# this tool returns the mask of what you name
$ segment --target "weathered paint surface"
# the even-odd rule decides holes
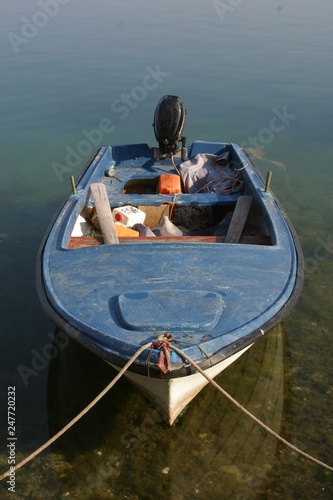
[[[183,350],[197,362],[201,362],[214,355],[218,361],[234,353],[250,343],[249,336],[275,317],[281,311],[293,292],[296,282],[298,259],[293,236],[283,214],[270,193],[263,193],[263,182],[239,146],[217,143],[195,142],[189,152],[189,157],[201,152],[217,153],[225,147],[229,148],[234,158],[244,167],[242,173],[246,186],[245,194],[249,194],[260,207],[270,231],[273,244],[269,246],[217,243],[142,242],[68,249],[68,244],[75,221],[84,205],[92,203],[88,186],[93,182],[104,182],[111,205],[119,206],[130,202],[134,205],[157,205],[169,201],[197,205],[236,203],[239,193],[230,195],[202,194],[182,195],[144,195],[120,194],[124,183],[133,178],[152,178],[164,173],[174,171],[170,160],[155,161],[152,150],[145,144],[102,148],[77,185],[77,193],[69,198],[50,232],[42,256],[42,281],[48,303],[58,316],[71,325],[85,338],[85,344],[98,345],[105,354],[105,358],[113,362],[112,355],[122,359],[130,358],[140,345],[166,331],[171,332]],[[106,177],[104,172],[115,167],[115,178]],[[172,360],[175,365],[183,365],[182,361],[173,352]],[[144,353],[137,362],[143,366],[147,357]]]

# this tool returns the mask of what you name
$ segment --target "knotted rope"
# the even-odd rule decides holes
[[[309,460],[326,469],[333,472],[333,467],[332,467],[308,454],[289,442],[270,428],[246,409],[212,379],[203,369],[181,350],[170,343],[174,338],[168,334],[162,334],[156,341],[147,343],[141,347],[137,351],[116,376],[96,398],[62,429],[43,445],[15,466],[15,471],[33,459],[53,443],[89,411],[116,383],[128,369],[131,365],[144,350],[148,348],[156,348],[168,351],[170,349],[174,351],[181,357],[187,361],[200,373],[221,393],[239,409],[268,433],[274,437],[280,442],[290,449]],[[10,475],[11,471],[8,470],[0,476],[0,481]],[[164,369],[166,367],[163,360]]]

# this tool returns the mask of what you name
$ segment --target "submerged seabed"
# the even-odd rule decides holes
[[[306,279],[299,303],[284,324],[290,351],[284,346],[284,384],[282,420],[256,402],[256,386],[270,378],[258,375],[258,360],[265,350],[264,339],[219,377],[219,381],[286,437],[306,451],[331,464],[333,427],[332,394],[333,256],[332,138],[333,68],[331,64],[333,9],[331,0],[266,2],[262,0],[207,2],[192,0],[157,2],[145,0],[114,2],[82,2],[35,0],[2,0],[1,33],[1,141],[0,296],[1,320],[0,379],[1,429],[0,468],[7,469],[7,387],[16,385],[17,461],[29,454],[87,404],[115,376],[103,362],[74,346],[66,355],[70,361],[53,360],[47,389],[48,362],[42,362],[25,384],[17,368],[22,365],[31,368],[35,352],[42,353],[54,328],[44,316],[35,294],[35,258],[46,227],[70,189],[69,174],[77,178],[88,158],[99,145],[144,142],[155,145],[152,123],[154,109],[162,94],[179,94],[188,109],[185,131],[189,143],[196,139],[238,142],[256,150],[256,162],[265,177],[267,170],[273,170],[272,188],[299,234],[305,258]],[[0,497],[6,499],[110,498],[223,499],[333,499],[333,475],[276,444],[257,429],[249,430],[250,422],[210,387],[202,391],[173,429],[167,428],[139,393],[124,380],[81,422],[49,450],[17,473],[16,494],[8,493],[6,483],[0,483]],[[8,38],[10,31],[22,37],[16,53]],[[273,388],[265,408],[270,408],[280,390]],[[106,132],[99,127],[110,119],[115,128]],[[55,16],[46,16],[41,4],[55,10]],[[274,365],[275,354],[271,353],[265,373]],[[39,24],[37,31],[26,26],[30,21]],[[130,95],[129,104],[120,101]],[[159,71],[155,80],[148,76]],[[285,121],[275,119],[282,113]]]
[[[158,414],[135,388],[123,378],[105,398],[47,451],[16,473],[16,498],[49,499],[58,498],[102,500],[112,498],[142,499],[147,498],[187,499],[198,498],[275,498],[282,493],[281,470],[293,468],[302,471],[302,460],[288,451],[237,409],[212,387],[206,387],[190,405],[172,428],[166,426]],[[288,407],[291,376],[289,353],[282,325],[278,325],[228,369],[216,379],[230,394],[277,432],[288,438],[288,426],[284,419]],[[54,434],[83,408],[116,374],[110,367],[68,338],[68,344],[51,363],[48,376],[48,423],[50,436]],[[1,469],[5,469],[6,457],[1,456]],[[11,493],[2,491],[2,498],[12,498]],[[297,474],[295,481],[300,488],[301,482]],[[19,453],[17,461],[27,454]]]

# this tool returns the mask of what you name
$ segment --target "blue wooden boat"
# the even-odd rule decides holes
[[[188,147],[182,134],[185,120],[185,109],[181,100],[174,96],[163,96],[156,109],[154,123],[158,147],[153,149],[146,144],[133,144],[101,147],[89,163],[49,229],[39,253],[37,269],[37,287],[42,306],[57,326],[119,370],[143,344],[151,341],[151,346],[139,356],[126,375],[151,400],[170,426],[184,408],[206,384],[207,380],[169,346],[174,344],[189,356],[213,378],[221,372],[286,316],[294,306],[300,294],[303,280],[303,257],[297,236],[285,213],[245,150],[233,143],[196,141]]]

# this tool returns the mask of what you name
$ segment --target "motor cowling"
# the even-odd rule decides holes
[[[180,150],[177,144],[181,139],[185,123],[186,110],[183,102],[178,96],[166,95],[161,99],[157,105],[154,116],[154,122],[153,124],[156,138],[159,144],[160,153],[171,155]]]

